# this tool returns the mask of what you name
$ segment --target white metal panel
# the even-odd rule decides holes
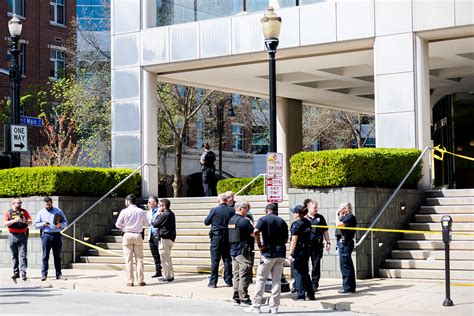
[[[140,19],[141,15],[140,10],[140,1],[134,0],[114,0],[114,8],[113,12],[115,17],[111,20],[114,21],[113,30],[114,28],[114,34],[136,32],[140,30]]]
[[[130,68],[118,70],[113,70],[113,79],[112,92],[115,100],[134,99],[140,99],[140,71],[138,67]]]
[[[394,73],[413,71],[413,37],[412,33],[376,37],[374,45],[374,51],[375,65],[374,69],[376,75]]]
[[[232,54],[237,54],[250,52],[261,51],[265,48],[264,43],[264,38],[262,33],[260,20],[263,16],[263,12],[262,14],[255,14],[243,16],[233,17],[232,20]]]
[[[415,129],[415,116],[414,112],[401,112],[397,113],[376,114],[376,146],[386,148],[416,148]]]
[[[377,36],[401,33],[412,32],[412,9],[411,0],[375,0],[375,11],[376,33]]]
[[[300,7],[291,7],[279,10],[277,13],[282,19],[281,31],[279,38],[279,48],[298,47],[300,43],[299,14]]]
[[[142,47],[141,54],[141,64],[144,65],[164,63],[169,62],[169,27],[160,27],[154,28],[147,29],[141,32],[141,43]]]
[[[129,33],[131,34],[118,35],[113,37],[114,43],[114,68],[138,66],[139,62],[139,33]]]
[[[225,19],[220,19],[201,21],[200,24],[200,52],[201,58],[216,57],[218,56],[229,55],[231,54],[231,18],[223,18]]]
[[[326,2],[305,6],[300,9],[300,27],[301,45],[308,45],[332,42],[336,42],[336,4],[333,2]]]
[[[474,1],[472,0],[455,0],[455,22],[456,26],[467,25],[474,24]]]
[[[413,0],[413,17],[414,31],[417,31],[450,27],[454,27],[454,0]]]
[[[375,94],[377,105],[377,113],[387,113],[409,111],[415,111],[414,80],[414,72],[407,72],[405,73],[400,73],[376,76],[376,89]]]
[[[336,3],[337,25],[337,40],[341,41],[361,38],[372,37],[374,36],[374,4],[373,0],[360,0],[356,1],[350,0],[341,0]]]
[[[186,24],[174,25],[170,27],[170,62],[187,60],[199,59],[199,23],[190,23]]]
[[[141,158],[141,154],[140,133],[135,133],[131,134],[125,134],[127,135],[116,134],[112,135],[112,159],[114,167],[136,166],[140,165]]]
[[[112,105],[112,133],[135,132],[140,132],[140,103],[137,99],[137,101],[115,102]]]

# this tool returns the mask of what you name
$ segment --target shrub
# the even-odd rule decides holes
[[[294,186],[301,188],[324,187],[349,187],[353,186],[368,187],[381,187],[394,188],[398,185],[421,153],[418,149],[362,148],[364,149],[350,149],[328,150],[317,152],[302,152],[295,155],[290,159],[291,173],[291,180]],[[415,187],[417,183],[421,178],[421,162],[405,183],[405,187]]]
[[[236,193],[240,190],[247,184],[255,178],[228,178],[230,179],[225,179],[218,181],[217,185],[217,189],[218,193],[222,193],[228,191],[232,191]],[[240,195],[264,195],[264,182],[262,177],[258,179],[242,192]]]
[[[106,193],[133,171],[129,169],[101,168],[67,167],[21,167],[16,168],[0,170],[0,197],[47,195],[82,196],[100,196]],[[140,190],[140,176],[138,172],[119,188],[117,189],[116,194],[120,196],[124,196],[128,194],[139,194]]]

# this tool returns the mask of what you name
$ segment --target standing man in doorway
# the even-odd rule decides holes
[[[8,228],[9,234],[8,238],[12,256],[13,272],[12,279],[16,284],[16,279],[20,277],[20,271],[21,273],[21,277],[25,282],[27,279],[27,251],[28,233],[29,231],[28,226],[32,223],[32,219],[27,210],[21,208],[22,202],[20,198],[12,198],[11,209],[4,214],[4,220],[3,224]]]
[[[162,268],[159,249],[159,238],[160,240],[158,228],[154,228],[153,226],[150,226],[149,231],[149,246],[154,260],[155,266],[155,273],[150,277],[154,278],[162,276]],[[158,199],[155,195],[148,198],[148,206],[149,210],[147,214],[148,224],[152,225],[154,220],[158,217],[160,213],[160,209],[158,207]]]
[[[44,208],[38,212],[35,222],[35,228],[41,230],[42,254],[42,274],[41,281],[46,281],[49,267],[49,257],[51,248],[53,252],[55,271],[56,269],[56,279],[62,279],[61,263],[62,238],[60,231],[67,226],[67,220],[62,210],[53,206],[52,198],[48,196],[44,198]]]
[[[204,143],[204,152],[201,157],[200,161],[202,174],[202,180],[204,192],[204,196],[216,196],[217,194],[216,187],[215,174],[215,162],[216,158],[215,153],[211,151],[208,143]]]
[[[145,286],[144,277],[143,246],[142,229],[148,226],[148,222],[146,212],[136,206],[136,198],[132,193],[125,198],[126,208],[121,211],[117,219],[115,226],[123,231],[122,240],[122,246],[126,267],[128,281],[127,282],[127,286],[134,286],[134,279],[133,258],[135,255],[136,263],[136,267],[138,283],[139,286]]]

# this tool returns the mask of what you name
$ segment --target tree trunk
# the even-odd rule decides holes
[[[179,197],[181,196],[182,186],[182,178],[181,174],[182,164],[182,159],[183,143],[181,139],[177,140],[176,139],[175,148],[175,169],[173,183],[172,185],[173,189],[173,196],[175,197]]]

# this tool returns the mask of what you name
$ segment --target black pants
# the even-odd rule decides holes
[[[340,268],[343,280],[343,289],[347,291],[353,292],[356,290],[356,286],[355,271],[351,255],[354,248],[354,239],[349,239],[344,242],[340,238],[337,242],[338,249],[340,262]]]
[[[321,243],[318,244],[310,246],[310,257],[312,266],[311,277],[312,287],[315,292],[317,290],[319,286],[319,282],[321,274],[320,270],[321,264],[321,260],[323,256],[323,247]]]
[[[308,265],[309,257],[303,256],[295,259],[292,263],[292,267],[295,279],[296,293],[297,298],[305,299],[305,293],[310,297],[314,297],[314,291],[311,283],[311,279],[309,275],[309,269]]]
[[[56,276],[62,276],[61,267],[61,261],[62,239],[61,235],[58,231],[58,233],[45,233],[41,236],[42,248],[42,276],[47,276],[49,267],[49,257],[51,248],[53,252],[55,271],[56,269]]]
[[[211,239],[211,244],[210,248],[211,254],[211,275],[209,279],[209,284],[215,285],[217,284],[218,276],[219,263],[222,257],[224,264],[224,280],[226,284],[232,284],[232,260],[230,254],[230,249],[229,242],[227,236],[219,235],[221,236],[213,235]]]
[[[215,180],[214,169],[210,168],[203,168],[202,171],[202,179],[204,194],[204,196],[217,196],[216,185]]]
[[[161,272],[162,268],[161,264],[161,260],[159,250],[158,244],[153,240],[158,240],[153,238],[152,240],[149,240],[149,244],[150,250],[154,260],[155,266],[155,271],[157,272]]]

